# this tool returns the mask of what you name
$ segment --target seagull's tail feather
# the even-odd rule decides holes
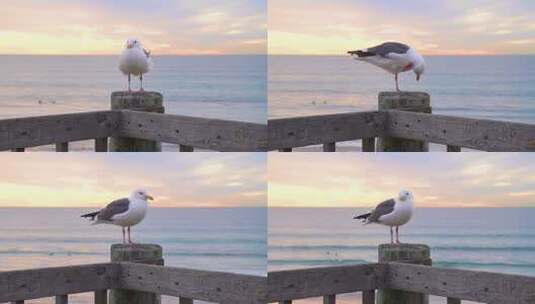
[[[353,219],[357,219],[362,221],[362,223],[367,224],[369,223],[368,219],[371,215],[371,213],[366,213],[364,214],[358,215],[354,217],[353,218]]]
[[[357,50],[355,51],[349,51],[348,54],[355,56],[355,54],[358,58],[371,57],[376,56],[376,54],[371,52],[361,50]]]
[[[88,213],[80,216],[83,218],[87,218],[91,220],[92,222],[95,218],[95,217],[99,215],[100,213],[100,211],[95,211],[97,212]]]

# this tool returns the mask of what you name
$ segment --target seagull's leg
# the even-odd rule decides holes
[[[131,92],[131,75],[132,74],[128,73],[128,92]]]
[[[397,92],[400,92],[398,78],[398,73],[396,73],[395,76],[396,88]]]
[[[399,238],[399,226],[396,226],[396,243],[398,244],[400,243]]]
[[[394,242],[394,239],[393,230],[392,226],[390,226],[390,232],[391,240],[391,244],[395,243]]]
[[[125,231],[125,227],[122,227],[123,240],[123,244],[127,243],[126,242]]]
[[[143,86],[143,75],[144,74],[140,73],[140,92],[143,92],[144,91]]]
[[[132,244],[131,237],[131,226],[128,226],[128,240],[129,244]]]

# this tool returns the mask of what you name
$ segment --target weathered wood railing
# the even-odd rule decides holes
[[[55,304],[68,304],[68,295],[77,293],[94,292],[94,304],[106,304],[108,300],[108,289],[124,289],[151,292],[163,295],[178,297],[181,304],[193,303],[194,299],[218,303],[265,303],[266,291],[266,278],[248,275],[149,265],[130,263],[108,263],[102,264],[87,265],[0,272],[0,303],[7,302],[22,304],[26,300],[48,297],[55,297]]]
[[[24,151],[26,148],[47,145],[56,145],[56,152],[68,152],[70,142],[85,140],[94,140],[95,151],[100,152],[108,151],[108,137],[125,137],[151,140],[180,145],[180,151],[192,151],[196,148],[220,151],[265,151],[267,146],[267,133],[265,125],[252,123],[191,117],[176,115],[125,110],[106,111],[66,114],[0,120],[0,150]]]
[[[535,151],[535,125],[499,121],[465,118],[450,116],[392,110],[339,114],[269,120],[268,125],[268,136],[269,150],[290,151],[294,148],[315,145],[323,145],[323,151],[335,151],[335,143],[344,141],[363,140],[362,148],[364,152],[375,151],[375,139],[381,137],[392,137],[415,140],[447,145],[447,150],[451,152],[460,151],[461,147],[485,151]]]
[[[362,304],[375,304],[375,290],[380,289],[393,289],[446,297],[448,304],[460,303],[464,300],[495,304],[501,303],[506,304],[510,303],[521,304],[535,303],[535,277],[524,276],[465,270],[439,268],[427,266],[396,263],[382,263],[352,266],[342,266],[272,272],[268,274],[268,302],[275,302],[289,304],[294,300],[317,297],[323,297],[323,303],[330,304],[336,303],[336,295],[348,293],[362,292]]]

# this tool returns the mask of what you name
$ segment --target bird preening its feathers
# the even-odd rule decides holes
[[[361,221],[365,224],[376,223],[388,226],[390,227],[391,239],[391,243],[394,243],[394,238],[393,227],[395,227],[396,233],[396,243],[399,243],[399,227],[407,223],[412,217],[414,199],[412,195],[409,191],[401,190],[397,198],[389,199],[378,204],[372,211],[352,217]]]
[[[119,60],[119,67],[120,71],[124,74],[128,76],[128,91],[131,92],[131,75],[139,76],[140,80],[140,91],[143,91],[143,75],[149,72],[152,67],[152,62],[151,55],[150,51],[146,50],[138,39],[128,39],[125,48],[122,53]]]
[[[145,190],[140,189],[132,192],[129,198],[125,198],[114,200],[105,207],[97,211],[81,215],[82,218],[86,218],[93,222],[93,225],[98,224],[111,224],[121,226],[123,234],[123,243],[126,243],[125,228],[127,228],[128,236],[128,242],[132,244],[130,230],[132,226],[136,225],[144,219],[148,205],[147,199],[152,201],[153,197],[147,194]]]
[[[421,76],[425,71],[425,62],[422,56],[417,53],[415,49],[405,44],[397,42],[387,42],[370,48],[347,52],[356,60],[367,62],[383,69],[395,75],[396,89],[399,92],[398,74],[403,72],[412,71],[416,74],[416,78],[419,82]]]

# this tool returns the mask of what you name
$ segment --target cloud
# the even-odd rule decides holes
[[[524,1],[486,1],[482,4],[478,1],[426,1],[422,0],[400,3],[389,1],[348,1],[344,0],[324,1],[309,1],[297,0],[293,1],[271,0],[269,4],[269,54],[342,54],[349,49],[361,48],[391,40],[407,42],[425,54],[442,54],[446,55],[457,54],[470,55],[535,53],[535,46],[528,42],[532,39],[535,33],[535,6]],[[519,43],[509,43],[515,40]]]
[[[415,194],[417,207],[496,207],[535,206],[535,198],[534,194],[535,182],[532,173],[535,168],[535,155],[511,154],[498,155],[474,153],[450,155],[432,153],[426,154],[392,154],[347,156],[342,154],[328,155],[311,153],[307,154],[270,155],[268,168],[269,180],[269,206],[332,207],[370,207],[397,194],[400,189],[409,189]]]
[[[265,27],[267,20],[264,1],[235,1],[231,3],[220,3],[206,0],[174,1],[103,1],[99,0],[91,2],[77,0],[69,1],[56,0],[43,2],[38,0],[18,1],[7,0],[0,12],[0,53],[31,54],[117,54],[121,50],[125,40],[131,37],[139,38],[154,54],[238,54],[250,53],[263,54],[267,52]],[[244,43],[252,40],[260,41],[254,44]]]
[[[266,190],[265,158],[253,154],[233,155],[232,153],[223,155],[178,156],[170,154],[155,155],[147,154],[96,155],[75,154],[66,156],[45,153],[25,156],[23,161],[18,157],[14,157],[8,154],[0,155],[0,161],[5,165],[0,174],[0,206],[40,206],[44,207],[59,206],[69,207],[84,206],[98,207],[119,197],[125,197],[134,189],[143,187],[156,198],[155,207],[196,207],[203,206],[220,207],[263,206],[267,205]]]

